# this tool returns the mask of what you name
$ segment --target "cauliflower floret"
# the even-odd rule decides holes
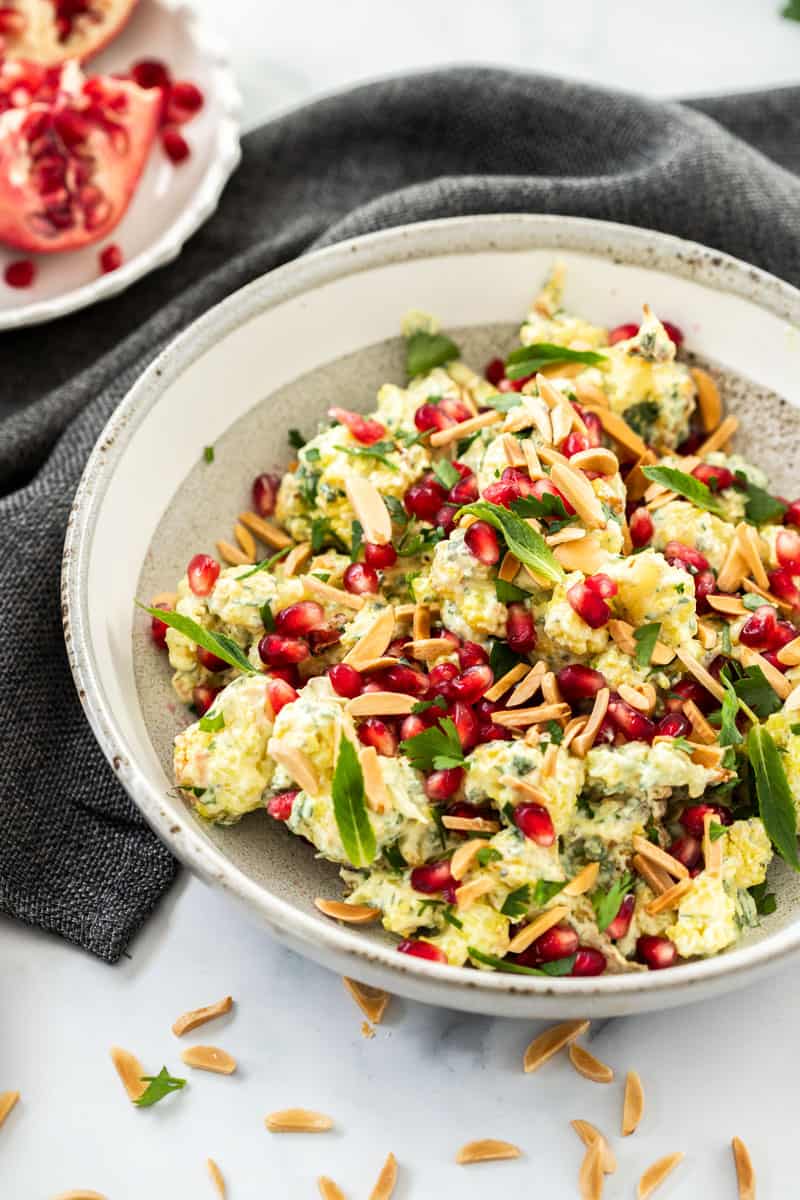
[[[719,450],[706,455],[703,461],[716,466],[725,466],[735,474],[742,473],[748,481],[758,487],[768,490],[769,482],[767,474],[760,468],[750,463],[739,454],[726,454]]]
[[[169,661],[175,673],[172,680],[173,689],[184,703],[191,703],[193,689],[211,678],[211,673],[197,662],[197,645],[176,629],[168,627],[166,637]],[[185,575],[177,585],[175,612],[190,618],[204,628],[215,628],[217,622],[209,611],[206,598],[194,594]]]
[[[377,399],[376,418],[393,431],[404,430],[416,430],[414,424],[414,415],[417,409],[432,397],[460,399],[460,387],[444,368],[436,368],[426,375],[416,377],[405,389],[390,383],[383,385],[378,392]]]
[[[197,793],[193,803],[197,812],[206,819],[221,823],[232,823],[248,812],[260,806],[273,775],[274,765],[267,752],[267,744],[273,728],[267,698],[267,679],[263,676],[248,675],[236,678],[220,693],[205,717],[177,735],[174,748],[174,767],[176,782],[180,788]],[[204,730],[201,725],[213,723],[221,717],[224,723],[220,729]]]
[[[346,898],[346,903],[354,905],[365,905],[380,909],[384,928],[404,938],[412,935],[419,929],[438,928],[444,924],[438,906],[431,903],[428,897],[414,890],[411,885],[409,875],[374,869],[365,878],[357,873],[344,870],[342,874],[347,881],[356,885]]]
[[[579,343],[582,349],[604,346],[607,341],[606,329],[591,324],[582,318],[565,311],[562,306],[565,275],[564,264],[557,264],[544,284],[520,330],[520,341],[525,345],[541,342],[570,347],[575,343]]]
[[[641,687],[647,682],[653,680],[650,668],[638,666],[634,659],[624,653],[613,643],[609,643],[605,650],[591,662],[592,667],[602,672],[609,687],[616,691],[622,683],[635,687]]]
[[[455,529],[449,538],[436,544],[429,573],[414,581],[414,593],[418,600],[423,600],[423,592],[429,590],[440,600],[443,625],[461,638],[485,643],[489,636],[502,637],[505,633],[507,609],[496,597],[493,568],[479,561],[466,547],[464,529]]]
[[[760,818],[754,817],[747,820],[737,820],[727,829],[722,841],[723,865],[723,877],[734,884],[738,888],[750,888],[763,882],[766,877],[767,868],[773,856],[772,844]]]
[[[584,761],[559,750],[555,771],[544,777],[539,777],[544,754],[538,746],[530,746],[520,741],[492,741],[478,746],[467,758],[466,798],[470,803],[481,804],[488,797],[500,811],[508,804],[515,806],[526,799],[521,790],[501,781],[504,776],[523,778],[541,788],[548,798],[547,806],[557,833],[563,832],[569,825],[577,797],[584,783]]]
[[[632,839],[634,835],[643,835],[649,822],[661,816],[664,807],[660,797],[634,794],[602,800],[592,806],[588,815],[583,808],[576,809],[569,831],[568,843],[564,855],[571,872],[577,872],[587,859],[601,863],[601,883],[607,886],[617,875],[626,871],[632,851]]]
[[[269,603],[273,613],[304,598],[304,589],[301,579],[293,577],[287,580],[282,580],[268,570],[254,571],[252,566],[234,566],[221,572],[207,600],[208,609],[224,625],[237,628],[253,635],[263,633],[261,610],[264,604]]]
[[[733,525],[710,513],[696,508],[690,502],[683,500],[674,500],[654,510],[651,514],[654,526],[652,545],[656,550],[663,551],[668,542],[675,540],[697,550],[707,558],[711,567],[718,572],[726,558],[735,533]]]
[[[489,841],[490,846],[500,854],[501,858],[488,864],[485,870],[497,877],[498,885],[491,896],[500,909],[507,894],[526,884],[533,884],[541,879],[558,883],[565,879],[564,871],[560,861],[557,842],[548,848],[522,835],[516,828],[508,827],[493,836]]]
[[[586,756],[586,792],[590,795],[602,796],[619,795],[642,796],[650,801],[667,798],[675,788],[686,788],[690,798],[698,797],[717,780],[716,772],[693,762],[688,754],[664,741],[652,745],[636,740],[617,747],[596,744]]]
[[[702,872],[694,880],[691,890],[681,898],[675,922],[666,928],[666,935],[675,945],[681,957],[709,956],[717,953],[736,940],[738,935],[735,898],[728,892],[724,879]]]
[[[457,917],[462,927],[446,924],[441,933],[428,939],[445,953],[450,964],[460,966],[468,960],[467,948],[472,947],[482,953],[502,957],[507,953],[509,942],[509,919],[484,902],[479,901],[462,910],[458,910]]]
[[[542,615],[545,619],[541,627],[545,640],[539,643],[539,652],[557,663],[561,658],[568,662],[573,658],[585,658],[600,654],[607,646],[609,639],[608,629],[604,626],[593,630],[573,609],[566,595],[568,589],[585,578],[581,572],[573,572],[568,575],[565,580],[556,585],[551,598],[536,610],[538,628]],[[548,647],[552,648],[552,656],[548,651]]]
[[[658,621],[661,625],[659,639],[668,645],[680,646],[695,635],[697,628],[693,583],[686,572],[669,564],[662,555],[651,549],[647,549],[636,555],[609,561],[604,571],[618,584],[618,592],[612,601],[613,610],[636,627]]]
[[[797,814],[797,826],[800,833],[800,732],[792,732],[800,727],[800,712],[783,709],[769,716],[764,726],[772,736],[781,754],[781,759]]]

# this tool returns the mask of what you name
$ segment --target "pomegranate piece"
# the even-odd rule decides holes
[[[358,736],[362,744],[374,747],[378,754],[388,757],[393,757],[397,755],[398,741],[395,731],[389,724],[376,717],[368,717],[360,726],[358,730]]]
[[[510,603],[507,609],[506,639],[510,649],[520,655],[526,654],[535,648],[537,643],[537,633],[533,616],[522,603]]]
[[[633,894],[628,894],[623,899],[616,915],[604,931],[611,940],[617,940],[623,937],[628,931],[632,918],[635,905],[635,898]]]
[[[442,802],[451,799],[458,791],[462,784],[464,776],[464,770],[460,767],[456,767],[432,771],[425,780],[425,793],[432,802]]]
[[[377,593],[379,589],[379,579],[376,570],[371,566],[365,563],[351,563],[345,570],[343,578],[344,588],[350,593],[359,595]]]
[[[781,567],[789,569],[793,575],[800,575],[800,533],[793,530],[784,529],[778,532],[776,539],[776,556]]]
[[[11,57],[29,60],[46,66],[55,66],[71,58],[82,61],[96,54],[121,31],[134,9],[136,0],[6,0],[0,11],[0,35],[5,52]]]
[[[404,718],[400,727],[400,734],[401,740],[407,740],[416,736],[425,730],[429,726],[420,714],[411,714]]]
[[[606,686],[606,680],[602,672],[574,662],[561,669],[557,674],[557,680],[559,688],[565,699],[570,703],[593,699],[599,690]]]
[[[428,676],[429,690],[432,695],[442,696],[446,699],[454,699],[451,686],[453,680],[459,675],[458,668],[453,663],[442,663],[432,668]]]
[[[367,542],[364,545],[364,555],[365,563],[371,568],[380,570],[392,567],[397,562],[397,553],[392,543],[379,544]]]
[[[696,612],[701,615],[711,610],[708,601],[708,596],[715,593],[717,589],[717,581],[713,570],[700,571],[694,578]]]
[[[305,639],[288,637],[278,634],[269,633],[263,636],[258,643],[258,653],[263,663],[268,666],[281,666],[295,664],[303,661],[309,657],[310,651],[308,643]]]
[[[326,622],[308,631],[307,638],[311,651],[315,654],[324,649],[337,643],[341,640],[342,632],[341,628],[331,622]]]
[[[666,937],[651,935],[643,935],[637,939],[637,954],[640,960],[652,970],[658,970],[672,967],[676,963],[678,956],[674,944]]]
[[[447,497],[447,493],[432,473],[428,473],[408,488],[404,495],[404,506],[409,514],[421,520],[433,522],[437,513]]]
[[[287,705],[298,699],[298,692],[288,681],[275,675],[269,678],[267,685],[267,700],[274,717],[278,716],[279,712]]]
[[[444,504],[436,512],[433,518],[433,524],[442,530],[445,537],[449,537],[455,527],[455,518],[458,510],[456,506],[448,504]]]
[[[35,264],[30,260],[16,260],[6,266],[4,273],[4,278],[7,285],[14,288],[23,289],[31,286],[35,280],[36,272]]]
[[[263,517],[270,517],[274,512],[280,481],[277,475],[262,473],[254,479],[252,487],[252,496],[253,506],[257,514]]]
[[[655,723],[616,694],[612,694],[609,700],[607,715],[615,727],[624,737],[628,741],[644,741],[650,743],[655,735]]]
[[[333,407],[328,410],[329,417],[346,426],[348,430],[355,439],[362,444],[367,445],[373,444],[386,436],[386,429],[384,425],[377,421],[365,417],[361,414],[339,407]]]
[[[777,632],[778,622],[776,611],[770,604],[764,604],[755,610],[746,620],[740,631],[739,638],[741,643],[753,649],[762,650],[769,648]]]
[[[187,567],[187,575],[189,586],[194,594],[201,597],[207,596],[213,588],[220,573],[220,564],[208,554],[196,554],[190,561]]]
[[[470,667],[488,664],[489,660],[489,656],[482,646],[474,642],[468,641],[458,647],[458,653],[459,663],[463,671]]]
[[[702,843],[698,838],[688,834],[684,834],[675,839],[669,847],[668,852],[689,870],[693,870],[699,864],[702,854]]]
[[[193,705],[198,716],[201,718],[207,713],[212,706],[216,697],[222,689],[203,684],[197,686],[193,689],[192,696]]]
[[[449,686],[451,695],[466,704],[471,704],[480,699],[483,695],[492,685],[494,681],[494,674],[491,668],[486,664],[480,664],[468,668],[463,673],[452,680]]]
[[[594,629],[604,626],[611,617],[611,610],[605,600],[584,581],[576,583],[567,589],[566,596],[570,605],[579,617],[588,625]]]
[[[681,712],[684,700],[692,700],[703,713],[708,713],[720,706],[716,698],[694,679],[685,678],[678,681],[671,686],[671,693],[665,700],[665,707],[668,712]]]
[[[99,258],[100,267],[102,273],[110,273],[118,269],[122,265],[123,259],[122,249],[117,245],[112,243],[101,251]]]
[[[679,348],[683,344],[684,338],[684,334],[680,328],[671,322],[666,320],[662,322],[665,331],[672,342]]]
[[[415,427],[421,432],[432,430],[443,430],[453,424],[438,404],[424,403],[415,411],[414,418]]]
[[[400,942],[396,947],[399,952],[431,961],[446,964],[448,961],[445,953],[431,943],[423,940],[413,939],[407,939]]]
[[[382,690],[397,692],[420,697],[426,695],[430,688],[429,678],[424,674],[405,664],[400,664],[390,667],[379,675],[379,683]]]
[[[549,812],[541,805],[532,802],[518,805],[514,810],[513,820],[524,836],[543,846],[552,846],[555,841],[555,831]]]
[[[594,593],[604,599],[609,599],[616,595],[618,591],[618,587],[617,583],[604,573],[598,573],[586,577],[585,582],[586,586]]]
[[[691,471],[692,475],[703,483],[713,492],[718,492],[733,486],[735,481],[734,473],[724,466],[718,466],[707,463],[700,463]]]
[[[592,947],[580,946],[577,952],[575,961],[571,973],[572,977],[586,977],[599,975],[605,972],[607,965],[605,957],[601,951]]]
[[[465,534],[465,544],[473,556],[486,565],[493,565],[498,562],[500,555],[500,548],[497,534],[494,528],[485,521],[478,520],[468,527]]]
[[[577,933],[571,928],[567,926],[557,925],[548,930],[537,939],[528,950],[532,952],[532,956],[537,963],[557,961],[569,957],[577,952],[579,945],[579,939]]]
[[[413,868],[410,877],[411,886],[414,890],[426,894],[432,894],[443,891],[448,888],[456,886],[456,882],[451,875],[449,859]]]
[[[158,649],[166,649],[166,638],[168,625],[157,617],[153,616],[150,623],[151,638]],[[155,607],[168,611],[167,605],[158,603]]]
[[[608,335],[608,344],[613,345],[622,341],[627,341],[636,336],[639,328],[638,324],[632,323],[626,323],[613,328]]]
[[[0,242],[30,251],[53,252],[78,248],[105,238],[121,219],[131,199],[154,138],[160,116],[160,94],[142,89],[131,80],[105,76],[85,79],[75,63],[46,70],[31,63],[0,59]]]
[[[574,406],[583,420],[586,427],[590,447],[594,448],[602,445],[603,428],[600,419],[596,413],[587,411],[579,405],[575,404]]]
[[[679,818],[680,823],[688,834],[697,839],[702,839],[704,832],[704,819],[707,814],[711,814],[714,820],[721,825],[728,826],[732,824],[733,819],[729,810],[720,805],[712,803],[702,803],[686,807]]]
[[[665,559],[672,565],[680,568],[693,575],[710,570],[709,562],[700,552],[679,541],[674,540],[667,543],[663,552]]]
[[[304,636],[324,621],[325,617],[324,611],[321,605],[314,601],[301,601],[290,605],[279,611],[275,617],[275,626],[278,633],[295,638]]]
[[[648,510],[643,507],[639,507],[631,515],[629,521],[629,528],[632,544],[636,549],[646,545],[651,541],[654,531],[654,523]]]
[[[131,76],[139,86],[146,89],[155,88],[168,89],[171,84],[171,75],[168,67],[161,60],[151,59],[143,59],[134,63],[131,68]]]
[[[796,610],[800,610],[800,590],[794,582],[792,574],[788,568],[783,567],[768,573],[770,589],[775,596],[789,604]]]
[[[787,509],[784,515],[784,524],[791,525],[800,528],[800,498],[788,504]]]
[[[462,748],[465,753],[472,749],[477,743],[478,730],[479,726],[478,718],[470,707],[460,701],[456,701],[448,710],[448,714],[452,719],[458,733]]]
[[[504,361],[500,358],[494,358],[486,364],[484,371],[484,377],[496,388],[505,377],[505,366]]]
[[[161,130],[161,140],[163,148],[167,156],[173,164],[178,165],[188,159],[191,154],[190,146],[184,136],[174,127],[168,126]]]
[[[279,821],[287,821],[291,815],[295,798],[299,794],[298,790],[292,790],[277,794],[268,801],[267,806],[267,811],[270,816]]]
[[[482,494],[484,499],[499,506],[510,508],[512,501],[520,498],[520,491],[514,482],[500,479],[486,486]]]
[[[202,91],[193,83],[189,81],[177,81],[168,87],[165,103],[164,116],[165,122],[176,125],[185,123],[193,118],[202,108],[204,104],[204,97]]]
[[[337,695],[348,698],[353,698],[361,693],[363,685],[363,678],[357,670],[348,664],[340,663],[330,668],[328,674],[333,688]]]
[[[474,474],[470,473],[465,475],[462,479],[451,488],[448,498],[451,502],[457,505],[464,505],[470,503],[478,498],[479,493],[477,480]]]
[[[216,673],[227,670],[230,666],[226,661],[210,651],[201,646],[197,646],[197,661],[207,670],[211,672]]]
[[[688,736],[692,728],[691,724],[685,714],[681,711],[667,712],[660,720],[656,727],[656,735],[675,738]]]
[[[561,444],[560,449],[561,453],[569,458],[582,451],[589,449],[591,445],[590,440],[588,436],[576,430],[574,430],[566,436]]]

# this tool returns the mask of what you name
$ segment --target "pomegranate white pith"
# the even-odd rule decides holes
[[[97,53],[117,35],[128,21],[138,0],[4,0],[0,9],[0,49],[7,55],[49,66],[57,65],[69,59],[84,61]]]

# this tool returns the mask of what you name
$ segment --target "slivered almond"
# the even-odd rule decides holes
[[[396,616],[394,608],[390,605],[381,610],[368,630],[350,650],[345,656],[343,661],[356,669],[360,669],[359,664],[383,656],[393,637]]]
[[[695,452],[699,458],[704,458],[709,454],[723,448],[736,432],[739,425],[738,419],[734,415],[730,415],[725,418]]]
[[[565,703],[547,703],[535,707],[515,710],[503,710],[492,714],[492,720],[497,724],[511,728],[524,728],[530,725],[542,723],[552,720],[558,720],[569,715],[569,705]]]
[[[693,740],[700,743],[710,745],[716,742],[718,737],[718,730],[711,725],[693,700],[687,700],[682,703],[682,710],[692,726]]]
[[[588,723],[588,717],[584,716],[578,716],[569,720],[565,726],[561,744],[566,751],[575,739],[585,728]]]
[[[561,413],[565,421],[569,419],[569,423],[566,428],[566,434],[572,427],[584,434],[588,432],[585,424],[579,412],[570,402],[564,393],[548,381],[546,377],[537,374],[536,383],[539,394],[552,411]]]
[[[225,1051],[216,1047],[199,1045],[186,1048],[181,1055],[183,1062],[194,1068],[220,1074],[229,1075],[235,1072],[237,1065],[236,1060]]]
[[[784,706],[787,711],[795,711],[800,709],[800,682],[792,690],[786,698],[784,702]]]
[[[570,467],[557,463],[551,468],[551,481],[572,505],[586,528],[591,530],[605,528],[607,522],[601,503],[595,494],[586,476]]]
[[[212,1004],[182,1014],[172,1025],[172,1032],[178,1037],[229,1012],[233,1005],[232,996],[226,996],[221,1000]]]
[[[604,430],[621,448],[623,452],[622,456],[627,460],[641,458],[648,453],[648,447],[641,437],[633,431],[623,418],[610,410],[607,406],[591,404],[586,404],[586,410],[596,414]]]
[[[737,591],[743,584],[744,578],[747,573],[747,565],[740,551],[738,539],[734,538],[731,542],[722,565],[717,576],[717,585],[720,591],[731,593]]]
[[[549,465],[557,463],[563,465],[567,465],[570,460],[561,452],[550,446],[540,446],[539,453],[541,460]]]
[[[540,660],[525,676],[517,685],[505,701],[507,707],[515,707],[532,698],[540,687],[544,677],[547,673],[545,663]]]
[[[703,432],[712,433],[720,423],[722,416],[722,403],[719,391],[716,384],[710,374],[701,368],[695,367],[689,369],[697,391],[698,406]]]
[[[584,894],[592,889],[596,884],[599,872],[599,862],[590,862],[578,872],[562,890],[562,895],[576,897]]]
[[[623,1136],[629,1136],[636,1130],[642,1118],[644,1110],[644,1093],[640,1077],[636,1071],[628,1071],[626,1078],[623,1106],[622,1125],[621,1131]]]
[[[703,819],[703,836],[702,843],[703,849],[704,869],[707,876],[719,878],[722,870],[722,844],[720,839],[711,839],[711,826],[714,821],[715,814],[711,812],[706,812]]]
[[[343,902],[321,898],[315,898],[314,903],[317,909],[328,917],[347,923],[358,924],[366,924],[377,920],[381,915],[381,910],[364,905],[347,904]]]
[[[380,1024],[391,997],[387,992],[344,976],[343,981],[346,988],[366,1017],[375,1025]]]
[[[603,407],[608,407],[608,398],[603,390],[597,385],[587,380],[581,379],[577,379],[575,385],[575,391],[578,399],[585,408],[588,404]]]
[[[545,671],[542,677],[542,681],[541,685],[543,697],[548,703],[555,704],[560,704],[564,702],[555,674],[551,671]]]
[[[362,770],[365,794],[367,806],[376,813],[385,813],[391,810],[393,806],[391,796],[386,785],[378,758],[377,751],[374,746],[360,746],[358,753],[358,757]]]
[[[135,1102],[144,1094],[148,1085],[143,1081],[144,1069],[138,1059],[131,1052],[116,1046],[111,1048],[110,1055],[115,1068],[130,1100]]]
[[[497,680],[484,694],[484,698],[492,702],[499,700],[502,695],[507,691],[524,676],[528,674],[530,669],[527,664],[522,662],[517,664]]]
[[[455,892],[456,903],[459,910],[467,909],[482,896],[493,890],[494,884],[493,879],[484,876],[471,881],[457,888]]]
[[[443,816],[441,820],[442,825],[448,829],[465,832],[488,833],[498,832],[500,828],[499,822],[483,818],[466,818],[451,816]]]
[[[219,1197],[224,1200],[227,1194],[225,1182],[220,1169],[216,1162],[212,1158],[207,1158],[207,1168],[212,1181]]]
[[[20,1092],[15,1090],[11,1090],[0,1093],[0,1128],[12,1110],[20,1099]]]
[[[637,1200],[647,1200],[661,1185],[680,1163],[685,1156],[683,1152],[678,1152],[662,1157],[645,1170],[639,1181],[637,1189]]]
[[[756,1178],[750,1155],[746,1146],[740,1138],[734,1137],[731,1143],[732,1151],[737,1178],[739,1200],[756,1200]]]
[[[472,433],[497,423],[502,419],[502,414],[495,410],[488,410],[483,413],[442,430],[435,431],[430,437],[429,442],[431,446],[436,447],[444,446],[460,440]]]
[[[503,434],[501,440],[503,449],[508,465],[512,467],[525,467],[526,463],[525,454],[520,442],[517,438],[510,434]]]
[[[303,582],[306,589],[313,596],[323,601],[337,604],[343,607],[360,610],[366,601],[364,595],[357,595],[335,587],[317,578],[311,574],[303,576]]]
[[[524,405],[519,412],[507,416],[504,423],[504,430],[509,433],[518,432],[532,427],[536,429],[545,445],[539,447],[538,454],[542,456],[542,451],[553,442],[553,434],[550,413],[545,403],[540,397],[526,394],[525,402],[521,400],[519,404]]]
[[[604,447],[594,447],[574,454],[569,461],[577,470],[597,472],[606,476],[614,476],[619,470],[619,462],[615,454],[610,450]]]
[[[391,518],[385,503],[380,493],[373,483],[366,477],[353,474],[345,478],[345,491],[355,514],[362,527],[366,541],[380,545],[388,543],[391,539],[392,531]]]
[[[300,571],[312,557],[312,547],[310,542],[302,542],[295,546],[289,553],[283,561],[284,575],[287,579],[296,576]]]
[[[593,745],[601,725],[606,715],[611,691],[608,687],[602,687],[596,693],[592,710],[588,720],[582,731],[573,740],[571,746],[574,753],[584,759]]]
[[[589,533],[579,539],[568,541],[555,546],[553,550],[554,555],[562,567],[568,572],[578,570],[587,575],[594,574],[601,570],[608,560],[608,553],[593,534]]]
[[[741,582],[742,589],[751,594],[756,594],[762,597],[766,601],[776,607],[789,614],[793,613],[793,606],[789,603],[777,597],[767,589],[763,589],[750,579],[743,579]]]
[[[717,645],[718,637],[716,630],[702,618],[698,618],[697,623],[697,637],[702,647],[707,650],[712,649]]]
[[[682,647],[678,647],[676,651],[677,656],[686,668],[697,680],[704,687],[721,702],[725,695],[724,689],[714,677],[686,650]]]
[[[569,414],[561,407],[556,407],[551,412],[551,424],[554,444],[558,444],[563,441],[570,432],[572,428],[573,423]]]
[[[277,550],[283,549],[292,545],[292,539],[276,525],[251,512],[244,512],[239,514],[239,521],[258,538],[267,545]]]
[[[234,527],[234,535],[241,549],[248,558],[249,562],[255,562],[256,556],[256,544],[253,535],[241,522],[237,522]]]
[[[627,684],[621,684],[618,688],[618,694],[632,707],[639,711],[647,713],[652,712],[655,707],[656,699],[655,690],[652,685],[646,684],[640,689]]]
[[[800,665],[800,635],[780,648],[777,652],[777,658],[783,665],[792,666]]]
[[[684,864],[653,843],[639,835],[634,834],[632,838],[632,844],[634,851],[653,862],[673,877],[679,879],[688,878],[688,870]]]
[[[559,923],[568,914],[569,910],[566,906],[560,905],[547,910],[542,913],[531,922],[523,927],[514,937],[509,944],[508,950],[512,953],[520,953],[529,947],[539,937],[548,930]]]
[[[415,606],[412,623],[412,635],[414,641],[421,641],[430,637],[431,621],[431,614],[430,609],[425,603],[420,603]]]
[[[558,758],[558,744],[551,742],[547,747],[545,751],[540,770],[540,775],[544,777],[551,777],[555,771]]]
[[[607,622],[607,628],[612,639],[620,650],[625,654],[629,656],[634,656],[637,649],[637,643],[633,635],[633,626],[623,620],[617,619],[612,619]]]
[[[728,616],[737,616],[747,615],[748,611],[738,596],[711,594],[707,596],[707,601],[710,607],[718,612]]]
[[[535,445],[531,438],[527,438],[520,443],[522,447],[529,475],[532,480],[542,477],[544,473],[542,469],[541,465]]]
[[[162,591],[153,596],[151,603],[151,607],[157,607],[164,604],[170,610],[174,610],[177,599],[177,594],[173,592]]]
[[[565,543],[583,539],[586,535],[584,530],[575,526],[568,526],[553,534],[545,535],[545,540],[549,546],[554,547]]]
[[[718,745],[710,745],[698,744],[690,742],[692,748],[690,757],[694,763],[710,768],[720,767],[724,752],[722,747]]]
[[[280,1133],[322,1133],[333,1129],[333,1120],[325,1114],[301,1108],[291,1108],[269,1114],[265,1119],[266,1128],[271,1132]]]
[[[785,700],[791,691],[791,684],[781,672],[761,654],[748,647],[740,647],[741,661],[746,666],[757,666],[761,669],[769,684],[781,699]]]
[[[602,1200],[604,1184],[604,1176],[602,1165],[603,1151],[599,1142],[595,1142],[588,1147],[581,1164],[578,1179],[581,1200]]]
[[[330,1178],[326,1176],[320,1176],[317,1180],[317,1184],[321,1200],[346,1200],[345,1195],[334,1181]]]
[[[416,603],[412,604],[395,605],[395,616],[398,621],[413,618],[417,605]],[[429,600],[425,602],[425,606],[430,610],[431,615],[439,612],[440,606],[438,602]]]
[[[394,656],[387,655],[362,661],[357,669],[363,674],[367,674],[396,666],[398,663],[398,658]]]
[[[647,509],[652,512],[673,502],[678,497],[676,492],[666,491],[645,502]]]
[[[458,1150],[455,1160],[458,1165],[467,1165],[479,1162],[513,1159],[520,1157],[522,1152],[516,1145],[506,1141],[488,1138],[474,1141],[467,1143]]]
[[[524,1072],[530,1073],[535,1071],[566,1046],[586,1032],[590,1024],[589,1020],[572,1020],[550,1027],[532,1041],[526,1049],[523,1059]]]
[[[681,900],[693,887],[693,880],[685,879],[677,882],[655,898],[646,905],[646,912],[650,915],[656,915],[663,911],[678,907]]]
[[[359,717],[375,715],[409,715],[418,701],[416,697],[401,693],[387,692],[367,692],[348,701],[345,707],[350,716]]]
[[[769,580],[760,555],[759,538],[758,532],[752,525],[742,522],[735,528],[739,541],[739,549],[742,556],[749,567],[749,571],[757,585],[763,589],[769,589]]]
[[[397,1178],[397,1162],[394,1154],[390,1152],[387,1157],[382,1167],[377,1180],[370,1194],[369,1200],[389,1200],[393,1194]]]
[[[504,556],[503,560],[498,573],[498,577],[505,582],[512,582],[519,571],[520,565],[519,561],[509,550]]]
[[[294,781],[300,785],[301,789],[311,796],[317,795],[319,788],[319,782],[310,758],[303,752],[297,748],[282,744],[273,738],[268,744],[268,752],[274,760],[284,767]]]
[[[448,638],[432,637],[408,642],[404,644],[404,649],[408,656],[424,662],[432,662],[444,655],[452,654],[454,650],[453,644]]]
[[[569,1123],[587,1148],[596,1141],[601,1141],[603,1150],[602,1160],[604,1174],[612,1174],[617,1170],[617,1164],[616,1159],[610,1146],[603,1134],[589,1122],[579,1119],[574,1119]]]
[[[665,894],[673,884],[668,874],[642,855],[635,855],[632,859],[632,864],[637,873],[641,876],[656,895]]]
[[[216,543],[217,549],[221,558],[230,565],[251,565],[254,561],[254,557],[250,557],[241,549],[224,540],[218,540]]]
[[[487,839],[475,838],[467,841],[457,848],[450,861],[450,873],[453,879],[459,881],[466,875],[471,868],[480,849],[491,845]]]
[[[593,1082],[608,1083],[612,1082],[614,1078],[614,1073],[612,1068],[598,1059],[576,1041],[569,1046],[568,1052],[570,1061],[577,1072]]]
[[[650,482],[644,474],[642,467],[655,464],[656,460],[655,454],[648,450],[645,454],[638,458],[629,471],[625,479],[625,485],[628,499],[633,502],[642,500],[649,486]]]

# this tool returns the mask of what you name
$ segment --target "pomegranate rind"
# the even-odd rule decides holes
[[[131,16],[139,0],[92,0],[92,14],[78,14],[73,20],[70,32],[63,40],[59,37],[53,0],[4,0],[4,6],[17,10],[25,20],[25,25],[19,34],[6,33],[0,40],[1,49],[8,55],[47,66],[57,66],[69,60],[84,62],[94,56],[119,35]]]

